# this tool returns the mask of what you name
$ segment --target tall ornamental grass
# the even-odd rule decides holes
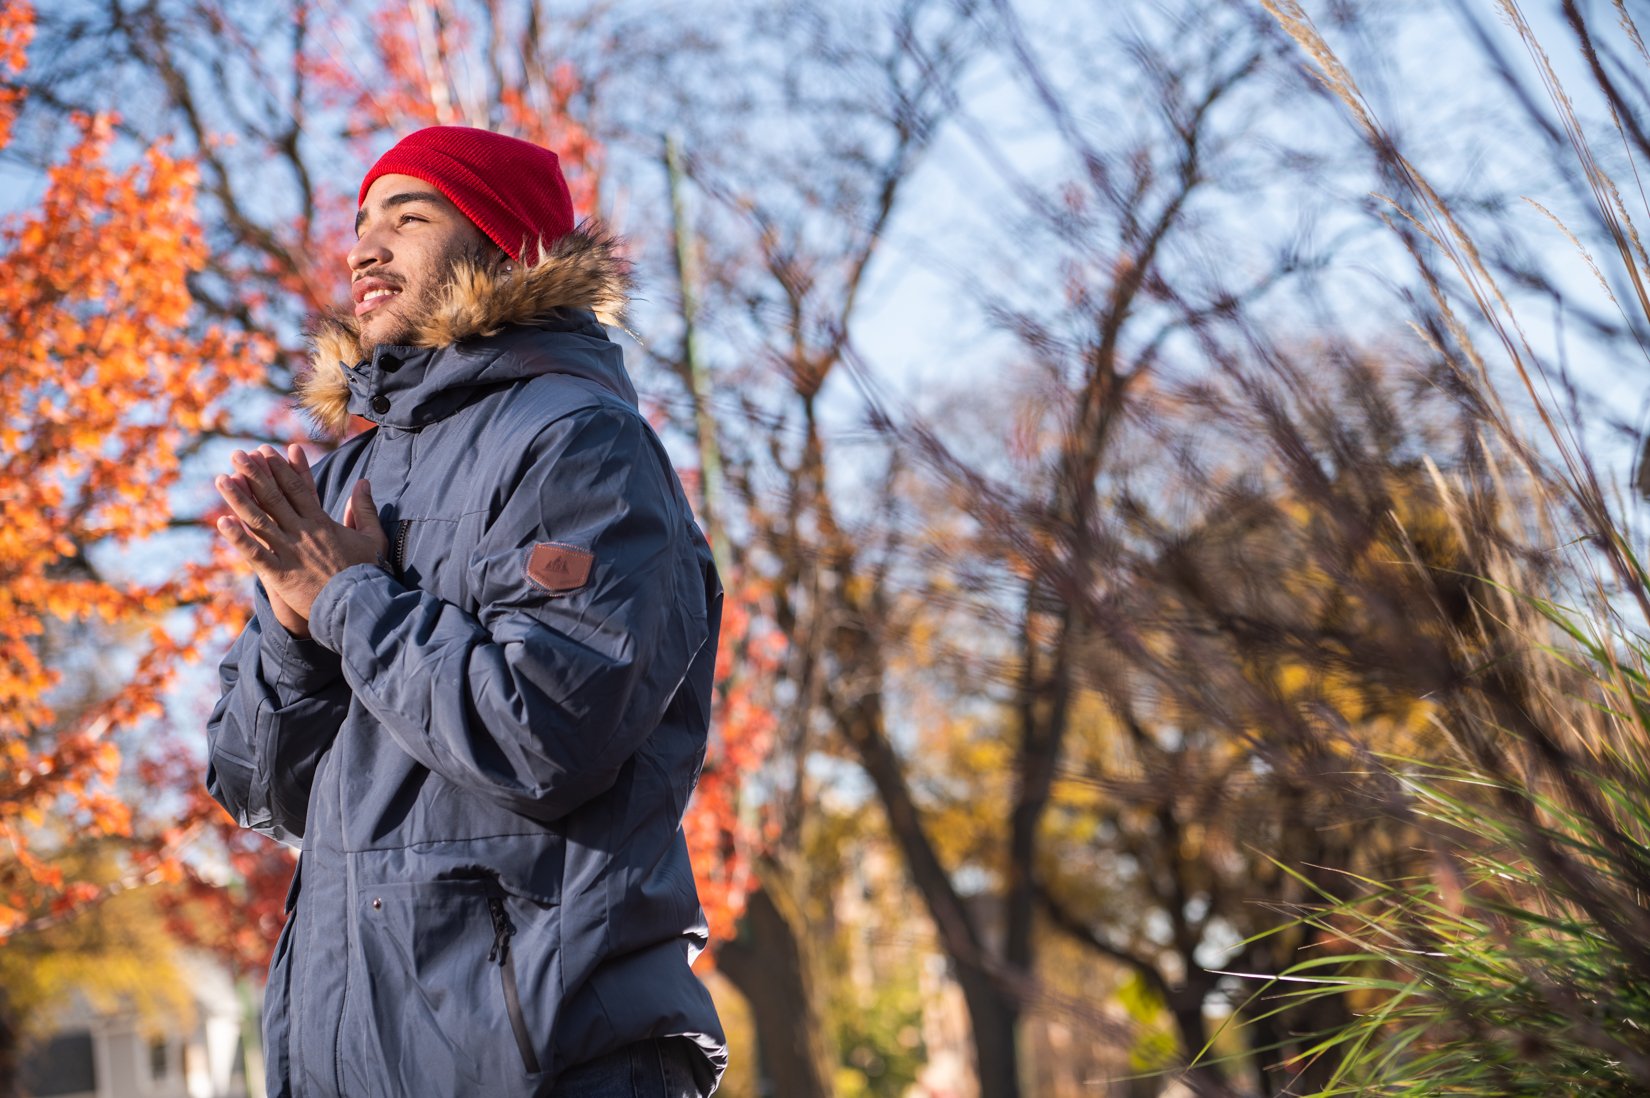
[[[1317,902],[1291,914],[1317,932],[1317,954],[1283,973],[1254,998],[1250,1014],[1334,1001],[1358,1004],[1351,1021],[1325,1029],[1301,1060],[1323,1058],[1337,1066],[1318,1094],[1463,1095],[1650,1094],[1650,638],[1650,580],[1594,468],[1551,394],[1556,390],[1518,324],[1514,309],[1464,223],[1390,137],[1341,60],[1295,0],[1262,0],[1361,126],[1396,187],[1387,218],[1410,248],[1430,296],[1419,329],[1479,404],[1486,448],[1533,488],[1533,517],[1486,510],[1469,485],[1436,478],[1462,539],[1481,548],[1473,557],[1483,595],[1475,609],[1481,662],[1433,700],[1442,751],[1426,759],[1370,754],[1390,810],[1414,825],[1423,845],[1422,871],[1400,880],[1375,880],[1344,873],[1332,889],[1312,874]],[[1571,0],[1562,6],[1632,165],[1628,188],[1606,173],[1557,74],[1516,0],[1498,0],[1499,13],[1527,50],[1593,199],[1607,249],[1595,256],[1567,229],[1630,326],[1650,324],[1650,265],[1631,211],[1650,223],[1637,165],[1650,151],[1621,86],[1643,89],[1650,80],[1650,54],[1623,0],[1613,0],[1609,27],[1592,20]],[[1540,530],[1565,558],[1563,567],[1535,574],[1493,548],[1511,522]],[[1532,441],[1497,393],[1501,378],[1515,379],[1520,402],[1544,436]],[[1611,35],[1611,57],[1628,57],[1634,70],[1616,78],[1597,59],[1598,35]]]

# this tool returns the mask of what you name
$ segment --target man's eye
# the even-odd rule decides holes
[[[421,222],[426,219],[410,214],[402,214],[398,219],[398,225],[403,225],[409,222]]]

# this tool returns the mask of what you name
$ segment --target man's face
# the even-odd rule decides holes
[[[352,296],[362,345],[403,344],[411,337],[417,321],[437,303],[456,262],[502,252],[448,199],[427,182],[408,175],[386,174],[372,182],[355,220],[358,239],[347,258],[352,275]]]

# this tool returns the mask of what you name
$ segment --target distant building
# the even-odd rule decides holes
[[[57,1031],[25,1049],[21,1064],[22,1093],[37,1098],[264,1098],[261,1060],[245,1041],[247,1010],[231,976],[220,965],[198,956],[180,962],[195,1008],[195,1018],[164,1023],[156,1036],[152,1019],[141,1022],[134,1014],[96,1012],[79,996],[59,1017]]]

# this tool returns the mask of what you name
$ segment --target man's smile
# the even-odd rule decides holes
[[[354,314],[359,317],[383,304],[402,292],[401,288],[381,279],[369,277],[356,282],[352,288],[352,294],[355,304]]]

